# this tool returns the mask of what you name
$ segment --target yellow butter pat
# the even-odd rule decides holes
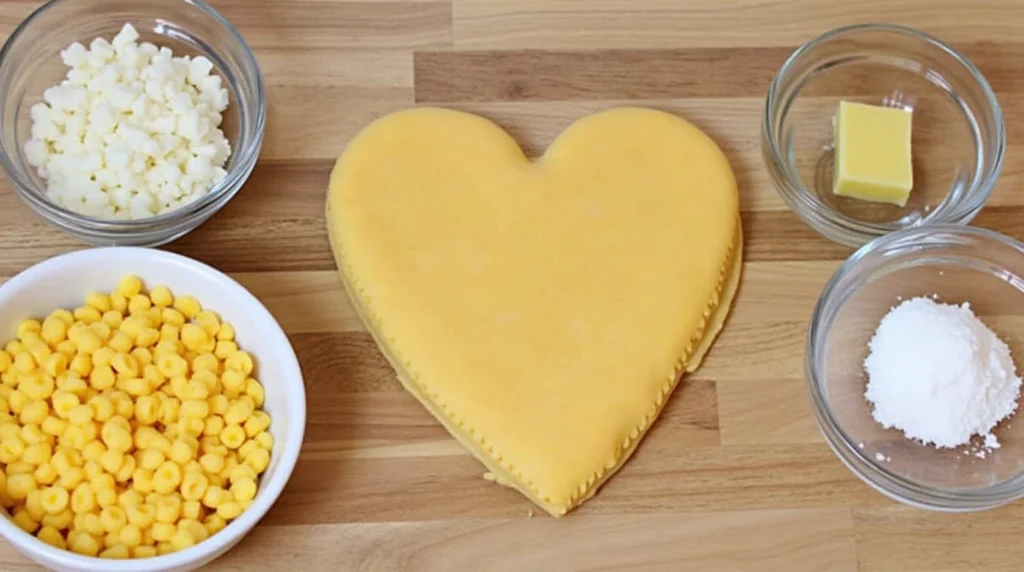
[[[834,195],[905,206],[913,185],[911,149],[912,112],[908,110],[842,101],[835,120],[834,139],[835,148],[834,185]]]

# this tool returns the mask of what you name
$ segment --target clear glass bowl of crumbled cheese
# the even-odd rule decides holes
[[[15,192],[36,214],[90,244],[156,246],[175,240],[203,223],[236,195],[254,168],[262,144],[266,113],[264,86],[255,57],[237,30],[203,0],[50,0],[35,11],[13,31],[0,53],[0,161]]]
[[[870,486],[894,499],[917,507],[949,511],[991,509],[1024,496],[1024,417],[1017,418],[1024,359],[1024,245],[1004,235],[971,226],[935,225],[901,230],[879,238],[858,249],[832,276],[818,300],[809,328],[805,363],[811,404],[823,436],[843,463]]]

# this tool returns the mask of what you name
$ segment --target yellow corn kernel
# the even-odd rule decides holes
[[[178,529],[171,538],[170,542],[175,550],[183,550],[192,546],[196,543],[196,539],[188,532],[184,530]]]
[[[219,474],[224,469],[225,463],[224,456],[210,453],[202,455],[199,459],[199,462],[203,470],[212,474]]]
[[[62,419],[68,419],[69,413],[80,404],[79,397],[72,393],[61,390],[53,392],[52,399],[53,409],[55,414]],[[14,405],[12,401],[12,409]]]
[[[179,518],[181,511],[181,501],[179,497],[165,494],[156,502],[156,521],[163,523],[175,523]]]
[[[22,457],[23,461],[32,465],[41,465],[49,463],[52,457],[52,449],[49,443],[44,441],[27,446],[24,451]]]
[[[125,457],[121,452],[113,450],[107,450],[101,455],[100,464],[107,473],[114,474],[119,470],[124,462]]]
[[[93,368],[102,367],[110,367],[114,357],[118,352],[113,349],[108,342],[108,346],[99,349],[91,354],[90,359]]]
[[[98,395],[91,398],[89,402],[94,411],[94,419],[99,422],[107,422],[115,413],[115,407],[108,397],[102,395]]]
[[[47,513],[54,514],[61,512],[67,507],[69,499],[69,494],[67,489],[59,486],[51,486],[42,490],[42,496],[40,501],[42,507]]]
[[[26,497],[24,505],[25,510],[33,520],[38,522],[41,521],[46,514],[46,512],[42,505],[42,491],[37,489],[30,492]]]
[[[136,396],[144,396],[149,395],[152,391],[149,382],[142,378],[138,377],[133,377],[124,380],[124,389],[129,395]]]
[[[106,312],[111,310],[111,301],[109,295],[99,292],[91,292],[86,295],[85,301],[86,305],[92,307],[101,312]]]
[[[226,322],[222,322],[216,334],[216,339],[222,341],[234,341],[236,333],[233,327],[230,323]]]
[[[104,443],[109,450],[123,453],[131,449],[132,443],[132,439],[130,433],[123,428],[112,423],[112,420],[108,420],[103,426],[101,433],[101,437]]]
[[[209,484],[209,480],[204,473],[196,471],[189,471],[184,476],[180,486],[182,497],[189,501],[199,501],[203,498]]]
[[[128,312],[131,314],[139,314],[149,309],[153,305],[149,297],[143,294],[137,294],[130,297],[128,301]]]
[[[205,399],[188,399],[181,402],[179,416],[185,418],[192,418],[205,419],[209,414],[209,406]]]
[[[152,535],[154,540],[161,542],[169,541],[173,536],[177,529],[173,521],[161,521],[158,517],[158,522],[155,522],[152,526]],[[159,514],[159,507],[156,512]],[[176,521],[177,517],[173,519]]]
[[[132,488],[142,494],[147,494],[154,491],[153,484],[153,479],[154,471],[147,468],[137,467],[132,474]]]
[[[111,394],[111,400],[114,405],[116,414],[126,419],[133,417],[134,411],[134,403],[130,397],[125,393],[119,391]]]
[[[179,296],[174,300],[173,307],[175,309],[182,313],[184,317],[191,319],[195,318],[203,309],[197,299],[189,295],[182,295],[184,296]]]
[[[221,517],[215,513],[208,516],[204,521],[204,525],[209,535],[215,534],[226,527],[226,521]]]
[[[20,459],[26,448],[25,442],[18,436],[4,438],[0,443],[0,463],[8,464],[16,462]]]
[[[106,345],[115,353],[114,355],[131,352],[133,344],[133,337],[124,331],[125,325],[128,322],[124,322],[120,327],[119,325],[120,331],[114,333]]]
[[[68,421],[74,425],[84,425],[88,423],[91,423],[94,417],[94,409],[88,404],[79,404],[68,411],[67,415]]]
[[[230,489],[232,495],[236,501],[247,501],[255,498],[257,490],[257,485],[253,479],[245,478],[232,482]]]
[[[39,522],[33,520],[24,508],[21,508],[16,510],[12,517],[12,519],[19,528],[31,534],[35,532],[39,527]]]
[[[166,494],[171,492],[178,488],[182,478],[181,469],[179,465],[171,461],[165,461],[154,473],[153,482],[154,490],[159,493]]]
[[[46,543],[54,547],[62,550],[66,549],[66,545],[64,537],[56,528],[50,527],[42,527],[37,533],[37,538]]]
[[[238,425],[244,424],[251,416],[253,413],[253,407],[246,401],[239,400],[233,403],[225,414],[224,419],[225,423],[229,425],[233,424]]]
[[[137,525],[129,524],[120,530],[120,540],[122,544],[130,548],[134,548],[138,546],[142,543],[142,531]]]
[[[118,292],[127,298],[137,295],[142,291],[142,281],[136,275],[127,275],[120,280],[116,291]]]
[[[217,508],[216,514],[227,521],[232,520],[240,516],[243,511],[242,505],[239,502],[231,500],[220,504]]]
[[[125,508],[126,513],[130,524],[137,527],[142,531],[154,524],[156,515],[156,508],[153,504],[143,503]]]
[[[112,328],[101,320],[90,324],[89,329],[98,336],[101,341],[105,343],[109,340],[112,334]]]
[[[180,413],[180,406],[181,402],[176,398],[170,397],[163,400],[161,404],[160,421],[165,425],[169,425],[177,421]]]
[[[20,373],[28,373],[32,371],[36,368],[36,362],[31,353],[25,350],[15,354],[13,358],[13,369]]]
[[[128,507],[141,506],[144,502],[144,496],[137,490],[128,489],[120,494],[118,500],[118,505],[127,510]]]
[[[100,558],[113,559],[129,559],[131,556],[131,552],[128,546],[121,544],[113,544],[102,551],[99,555]],[[114,538],[120,539],[120,535]]]
[[[31,401],[24,406],[19,417],[22,424],[41,424],[50,413],[49,406],[45,400],[39,400],[35,401]]]
[[[230,449],[238,449],[244,442],[246,437],[244,430],[239,424],[227,424],[219,435],[222,444]]]
[[[178,342],[180,333],[179,326],[165,323],[161,327],[159,333],[160,333],[160,337],[156,345],[159,349],[161,342]]]
[[[85,381],[72,372],[65,372],[64,374],[56,378],[56,384],[57,388],[63,391],[72,393],[76,395],[80,398],[84,395],[89,386]]]
[[[153,359],[153,355],[149,348],[143,347],[136,347],[129,354],[134,358],[140,369],[140,373],[147,366],[152,365]]]
[[[247,456],[246,454],[245,464],[252,468],[257,474],[263,473],[270,464],[270,451],[261,447],[252,451]]]
[[[104,312],[101,318],[101,322],[109,327],[113,331],[118,329],[123,320],[123,315],[120,311],[114,310],[110,310],[105,312]]]
[[[116,505],[104,507],[100,513],[101,523],[107,533],[115,533],[120,531],[127,523],[127,516],[124,508]]]
[[[52,464],[46,463],[48,464],[39,465],[33,473],[33,475],[39,485],[49,485],[56,481],[58,477],[57,473]]]
[[[183,465],[194,458],[192,449],[182,440],[177,440],[172,445],[168,457],[171,460],[180,465]]]
[[[70,500],[70,505],[73,512],[78,513],[85,513],[92,512],[97,506],[95,495],[89,483],[81,483],[72,492]]]
[[[16,500],[24,500],[30,492],[37,489],[38,484],[32,474],[16,474],[7,476],[7,494],[12,498]]]
[[[237,344],[233,341],[222,341],[217,341],[213,352],[216,357],[220,359],[225,359],[237,351],[239,351]]]
[[[244,392],[246,385],[246,375],[237,369],[226,369],[221,376],[221,382],[225,391],[240,392]]]
[[[166,353],[158,356],[155,363],[161,374],[168,378],[181,378],[187,375],[188,371],[188,362],[182,357],[174,353]]]
[[[160,331],[152,327],[147,327],[140,330],[135,337],[135,341],[136,345],[142,348],[146,348],[153,347],[160,339]]]
[[[67,546],[71,551],[81,555],[93,557],[98,555],[101,547],[98,541],[91,535],[83,531],[76,530],[70,532],[67,539]]]
[[[144,449],[141,455],[141,459],[139,463],[141,467],[152,471],[157,469],[165,460],[165,455],[161,452],[155,449]]]
[[[200,325],[193,323],[187,323],[181,326],[180,333],[181,343],[188,349],[194,351],[200,351],[200,349],[209,339],[208,333]]]
[[[85,480],[85,474],[83,469],[77,466],[73,466],[62,472],[61,471],[58,483],[64,488],[71,491]]]
[[[51,345],[55,345],[66,339],[68,324],[62,320],[51,315],[45,319],[42,325],[40,335],[42,340]]]
[[[46,434],[43,433],[39,425],[35,424],[27,424],[22,426],[18,434],[26,446],[42,442],[48,442],[48,438]]]
[[[230,405],[230,401],[224,394],[217,394],[208,398],[208,402],[211,414],[223,415],[226,413]]]
[[[171,326],[179,329],[186,321],[186,317],[179,310],[172,308],[164,308],[161,313],[162,322],[164,326]]]
[[[33,474],[36,465],[22,461],[8,464],[6,468],[6,473],[8,477],[19,474]]]
[[[83,470],[87,479],[90,481],[94,479],[99,475],[104,474],[104,470],[100,464],[98,456],[96,457],[98,458],[86,460],[83,466]]]
[[[161,308],[165,308],[172,305],[174,301],[173,295],[168,287],[162,285],[154,287],[150,291],[150,297],[153,305]]]
[[[150,544],[142,544],[133,548],[132,549],[132,558],[140,559],[156,557],[158,554],[156,547]]]
[[[131,377],[137,377],[140,372],[139,364],[133,356],[126,352],[118,352],[111,361],[111,365],[115,372],[121,375]]]
[[[13,360],[11,354],[4,350],[0,350],[0,372],[7,372],[13,364]]]
[[[55,528],[59,530],[70,527],[73,523],[74,514],[69,508],[65,507],[64,509],[55,513],[46,513],[40,521],[43,526],[47,526]]]
[[[188,519],[197,520],[203,517],[203,509],[201,503],[195,500],[187,500],[182,503],[182,518],[187,520]],[[180,520],[179,525],[180,527]]]
[[[82,459],[80,451],[67,448],[60,448],[52,455],[51,462],[59,474],[63,474],[71,468],[76,467],[82,464]]]
[[[72,340],[75,343],[79,353],[92,354],[102,346],[103,342],[96,333],[90,330],[87,330],[82,332]]]
[[[33,333],[38,334],[41,330],[41,324],[38,320],[32,319],[27,319],[20,322],[17,327],[16,332],[18,338],[24,340],[24,339],[28,333]]]
[[[214,338],[219,331],[221,323],[220,319],[215,312],[208,310],[203,310],[195,316],[195,322],[205,330],[210,338]]]
[[[153,425],[158,420],[160,411],[161,404],[153,395],[144,394],[137,398],[134,408],[134,415],[136,420],[143,425]],[[145,393],[149,392],[148,385]],[[129,393],[133,389],[129,386]],[[144,380],[139,380],[144,383]]]
[[[82,306],[77,308],[73,311],[73,315],[76,320],[89,324],[100,321],[102,318],[102,313],[96,308],[88,306]]]
[[[67,367],[79,376],[83,378],[88,378],[92,370],[93,362],[91,356],[83,354],[78,354],[73,357]],[[54,356],[59,355],[64,355],[62,354],[54,354]]]

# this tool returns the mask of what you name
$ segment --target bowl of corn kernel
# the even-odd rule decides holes
[[[258,522],[279,496],[293,470],[304,435],[305,395],[301,369],[288,339],[268,310],[241,285],[213,268],[177,254],[135,247],[113,247],[85,250],[57,256],[25,270],[0,287],[0,504],[0,535],[34,561],[56,570],[138,572],[195,569],[225,553]]]

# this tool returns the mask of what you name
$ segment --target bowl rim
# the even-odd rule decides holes
[[[77,226],[89,226],[95,231],[122,234],[149,230],[149,227],[175,222],[203,214],[203,210],[214,204],[233,189],[239,189],[248,177],[260,153],[265,133],[267,111],[266,106],[266,88],[260,67],[253,51],[239,31],[222,15],[205,0],[169,0],[198,8],[222,27],[229,37],[241,47],[245,64],[253,69],[256,86],[254,101],[256,112],[254,116],[252,142],[237,155],[238,149],[233,150],[234,164],[225,177],[199,199],[166,213],[140,219],[109,219],[87,216],[68,209],[25,189],[38,189],[36,185],[22,176],[0,138],[0,161],[17,194],[37,210],[70,222]],[[34,10],[16,26],[0,48],[0,65],[8,59],[10,49],[15,42],[25,35],[38,18],[57,5],[82,1],[78,0],[48,0]]]
[[[808,52],[823,44],[842,36],[864,32],[883,32],[913,37],[945,53],[965,69],[984,95],[985,104],[992,112],[996,142],[992,153],[993,165],[970,190],[971,197],[954,212],[947,213],[948,218],[930,220],[926,217],[904,228],[943,223],[966,225],[978,214],[989,198],[1002,172],[1006,146],[1006,132],[1004,116],[996,95],[983,73],[966,56],[946,42],[926,32],[905,25],[882,22],[869,22],[838,27],[827,31],[802,44],[790,54],[773,77],[768,89],[762,113],[761,130],[762,157],[778,194],[793,211],[818,233],[831,240],[852,247],[859,247],[873,239],[894,231],[845,217],[830,216],[830,210],[810,198],[811,193],[805,189],[802,181],[795,179],[785,166],[784,155],[776,144],[773,112],[779,104],[778,100],[782,82],[787,79],[796,63]]]
[[[55,256],[27,268],[0,286],[0,304],[13,293],[39,283],[52,271],[63,266],[95,265],[119,258],[145,257],[218,282],[244,305],[249,313],[265,324],[261,335],[271,338],[271,343],[282,348],[283,361],[281,367],[289,373],[281,378],[294,398],[281,421],[286,424],[290,439],[281,448],[278,468],[268,482],[261,484],[260,492],[265,493],[237,518],[216,534],[182,551],[148,558],[116,560],[85,556],[49,545],[21,529],[6,517],[0,515],[0,535],[20,551],[39,559],[68,568],[98,572],[159,572],[189,565],[219,556],[241,539],[261,520],[281,495],[295,468],[304,439],[306,419],[306,400],[304,379],[298,359],[288,338],[280,325],[263,303],[247,289],[228,275],[200,261],[172,252],[142,247],[116,246],[83,249]]]
[[[946,233],[952,237],[964,237],[991,241],[1015,250],[1024,258],[1024,243],[999,232],[974,226],[942,223],[928,225],[905,228],[879,237],[860,247],[841,264],[827,281],[813,308],[806,336],[804,367],[809,402],[820,432],[832,451],[850,471],[870,487],[892,499],[914,507],[941,512],[967,512],[994,508],[1024,497],[1024,470],[1020,470],[1013,476],[993,485],[960,491],[923,485],[890,471],[863,451],[843,429],[832,414],[823,387],[825,375],[819,366],[824,363],[824,353],[818,342],[822,335],[826,335],[830,325],[823,322],[827,309],[838,293],[836,288],[843,279],[856,273],[859,264],[867,255],[892,246],[920,245],[923,239]],[[843,301],[832,313],[842,307]]]

